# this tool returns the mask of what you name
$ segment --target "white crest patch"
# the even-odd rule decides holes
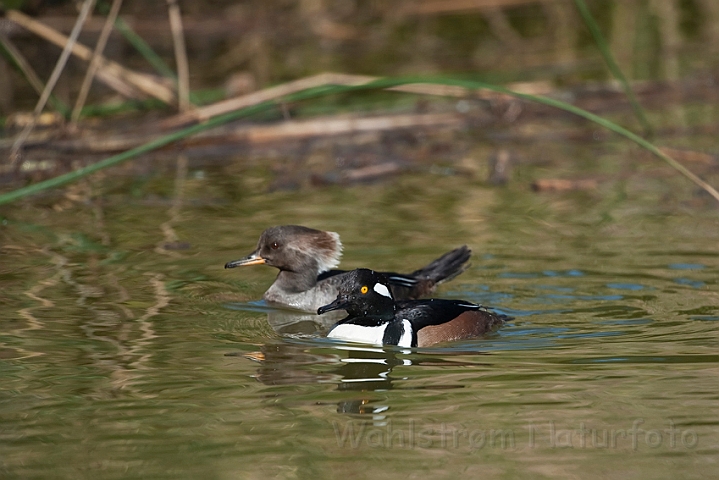
[[[333,245],[331,249],[318,250],[315,252],[318,263],[318,273],[322,273],[338,266],[339,265],[343,247],[339,235],[335,232],[323,232],[330,240]]]
[[[323,252],[318,256],[320,273],[321,273],[334,268],[340,264],[340,258],[342,255],[342,242],[340,242],[340,237],[338,233],[332,232],[325,232],[334,242],[334,248],[330,251]]]
[[[331,329],[327,335],[328,338],[334,338],[352,342],[365,343],[375,345],[382,345],[385,331],[387,324],[383,324],[379,326],[370,327],[347,323],[337,325]]]
[[[380,283],[376,283],[373,288],[375,292],[386,297],[391,298],[392,298],[390,292],[386,286]]]

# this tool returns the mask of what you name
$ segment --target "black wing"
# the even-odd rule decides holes
[[[418,280],[410,276],[392,272],[377,272],[385,276],[388,282],[392,286],[397,286],[411,288],[418,284]],[[347,272],[346,270],[340,270],[336,269],[323,272],[318,275],[317,280],[318,281],[324,280]]]
[[[321,273],[318,275],[317,280],[318,282],[337,275],[342,274],[348,272],[344,270],[330,270]]]
[[[483,307],[473,303],[460,300],[434,299],[426,299],[424,300],[416,300],[400,301],[396,302],[398,308],[395,313],[395,317],[409,320],[412,324],[415,331],[419,331],[422,328],[431,325],[439,325],[454,319],[462,313],[468,311],[474,311],[483,309]]]

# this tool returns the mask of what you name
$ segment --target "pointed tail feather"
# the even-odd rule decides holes
[[[430,280],[435,285],[454,278],[466,270],[469,266],[467,263],[471,256],[471,250],[465,245],[449,252],[438,258],[426,266],[413,272],[409,276],[419,279],[423,279]]]
[[[445,254],[424,267],[410,274],[404,274],[390,273],[388,278],[393,296],[397,300],[421,298],[431,294],[434,290],[437,284],[450,280],[463,272],[468,267],[467,262],[471,255],[471,250],[466,246],[462,246]]]

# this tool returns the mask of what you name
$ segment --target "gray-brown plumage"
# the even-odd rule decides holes
[[[269,265],[279,269],[278,277],[262,297],[270,304],[315,312],[319,307],[327,304],[336,298],[338,287],[346,270],[331,270],[338,265],[342,250],[342,246],[337,233],[318,230],[296,225],[274,226],[265,230],[260,237],[256,250],[247,256],[227,263],[224,268],[261,264]],[[409,274],[385,272],[393,295],[399,299],[411,299],[420,298],[433,292],[438,284],[451,279],[463,272],[471,255],[471,250],[465,245],[445,254],[424,267]]]

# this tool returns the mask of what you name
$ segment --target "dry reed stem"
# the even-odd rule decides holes
[[[10,157],[10,163],[13,168],[19,168],[21,161],[21,157],[20,152],[25,141],[34,128],[37,118],[42,112],[65,66],[86,19],[91,12],[96,0],[85,0],[79,14],[70,36],[64,46],[64,48],[46,85],[37,103],[33,113],[33,119],[20,133],[16,139],[11,150]]]
[[[132,71],[100,55],[100,66],[97,73],[98,78],[119,93],[130,98],[140,97],[144,94],[154,97],[168,104],[175,104],[175,93],[170,87],[158,81],[152,76]],[[53,29],[17,11],[7,11],[6,17],[46,40],[59,46],[67,45],[67,37]],[[87,61],[92,61],[92,51],[84,45],[77,43],[72,48],[72,53],[81,59]]]
[[[184,36],[182,20],[179,6],[176,0],[167,0],[168,6],[168,11],[177,67],[178,89],[178,100],[180,112],[187,112],[190,108],[190,104],[189,67]]]
[[[4,34],[0,33],[0,42],[16,64],[35,91],[40,95],[41,95],[44,88],[44,85],[30,64],[26,61],[24,57],[17,49],[14,45]]]
[[[75,105],[72,112],[71,119],[71,127],[76,127],[82,109],[86,101],[93,80],[100,65],[100,59],[108,40],[114,24],[119,12],[123,0],[113,0],[111,8],[97,42],[92,58],[85,76]]]
[[[306,89],[329,85],[338,85],[359,86],[376,80],[380,77],[326,72],[313,76],[304,78],[259,91],[217,102],[171,118],[162,123],[163,128],[171,128],[195,122],[200,123],[208,120],[213,117],[263,102],[277,99]],[[500,98],[514,98],[510,96],[491,92],[477,91],[455,86],[422,83],[406,85],[388,88],[387,90],[409,93],[454,97],[466,97],[495,99]],[[548,84],[534,84],[532,94],[539,94],[548,92],[552,87]],[[526,85],[509,86],[513,90],[528,94]]]
[[[163,126],[169,128],[195,122],[201,123],[217,116],[267,101],[272,100],[307,89],[329,84],[350,85],[360,85],[370,81],[375,77],[327,73],[311,76],[249,94],[229,99],[182,114],[173,117],[163,122]]]

